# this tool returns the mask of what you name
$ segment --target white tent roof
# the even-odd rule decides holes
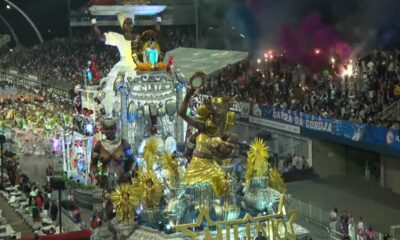
[[[186,48],[181,47],[176,49],[175,49],[168,52],[167,55],[174,55],[175,59],[174,67],[180,69],[181,73],[187,78],[188,78],[196,72],[201,71],[208,75],[216,72],[230,64],[234,64],[238,62],[242,61],[248,57],[248,53],[239,51],[213,50],[206,49]]]

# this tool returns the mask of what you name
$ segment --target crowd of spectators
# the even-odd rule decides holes
[[[19,73],[28,74],[36,76],[43,81],[52,81],[57,82],[61,81],[77,83],[81,81],[83,73],[92,54],[96,56],[99,69],[103,72],[107,72],[118,59],[118,52],[111,47],[105,45],[92,38],[89,34],[83,37],[63,38],[57,38],[31,48],[21,48],[7,53],[1,57],[0,64],[2,68],[17,70]]]
[[[223,71],[210,77],[206,85],[206,93],[213,95],[236,95],[243,101],[253,102],[254,106],[253,110],[264,105],[276,108],[288,109],[323,116],[370,124],[391,128],[399,128],[397,121],[384,120],[376,115],[399,98],[396,92],[400,94],[400,70],[399,51],[387,52],[376,51],[361,58],[355,58],[350,62],[336,62],[327,60],[327,68],[320,71],[312,71],[301,65],[288,61],[283,54],[276,56],[269,55],[264,59],[252,59],[229,66]],[[46,81],[81,83],[85,71],[92,56],[96,56],[96,62],[102,76],[106,75],[119,58],[118,51],[113,47],[107,46],[95,39],[93,35],[87,34],[80,37],[54,39],[28,49],[20,49],[4,54],[0,60],[0,67],[15,69],[22,73],[34,75]],[[191,47],[194,43],[192,35],[187,29],[168,29],[165,34],[167,42],[163,44],[167,51],[180,46]]]
[[[331,236],[341,237],[341,239],[346,240],[364,239],[369,240],[373,240],[378,237],[378,233],[374,231],[370,225],[367,229],[362,217],[359,217],[358,221],[356,222],[353,216],[346,211],[344,211],[339,217],[338,213],[338,209],[336,208],[332,209],[329,215],[330,227],[330,232]]]
[[[226,95],[237,96],[243,101],[251,102],[255,105],[254,111],[261,106],[266,106],[302,112],[317,115],[347,120],[359,123],[375,124],[379,126],[398,128],[396,121],[382,119],[377,116],[382,110],[399,99],[400,65],[399,52],[385,52],[375,51],[370,55],[344,63],[340,66],[333,59],[331,65],[327,59],[327,68],[316,72],[287,60],[284,55],[262,59],[248,60],[228,67],[219,73],[210,77],[205,86],[205,92],[212,95]]]
[[[37,76],[41,81],[64,82],[73,82],[74,84],[81,83],[83,74],[88,66],[88,62],[94,55],[96,58],[96,62],[102,76],[106,76],[114,64],[118,62],[119,58],[118,50],[114,47],[106,45],[98,40],[89,31],[79,36],[75,36],[71,38],[58,38],[44,42],[43,44],[37,45],[31,48],[18,48],[12,51],[7,52],[0,57],[0,68],[7,69],[13,69],[23,74],[27,74]],[[189,47],[193,47],[194,41],[190,30],[185,28],[177,28],[173,29],[164,29],[162,33],[166,36],[164,45],[167,51],[182,46]]]
[[[72,128],[72,120],[73,108],[71,102],[66,99],[55,97],[38,89],[30,89],[23,86],[12,85],[2,81],[0,84],[0,131],[5,131],[5,129],[13,129],[18,137],[16,143],[22,148],[21,153],[28,154],[41,155],[45,155],[47,141],[57,133],[59,132],[62,127]]]

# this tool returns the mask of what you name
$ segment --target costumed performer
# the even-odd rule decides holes
[[[101,130],[106,138],[97,142],[93,150],[91,160],[91,174],[96,177],[98,183],[102,188],[115,187],[114,177],[115,176],[118,183],[130,182],[131,178],[136,172],[137,167],[132,149],[126,140],[117,138],[117,123],[115,118],[103,118],[101,121]]]
[[[100,85],[105,94],[105,99],[101,102],[104,104],[105,110],[108,115],[112,113],[113,106],[115,99],[114,89],[113,88],[114,82],[119,73],[123,73],[126,78],[130,77],[131,79],[135,79],[136,75],[136,67],[140,62],[143,45],[140,35],[133,32],[134,16],[129,13],[118,13],[118,20],[122,29],[122,34],[115,32],[107,32],[103,34],[98,26],[95,18],[92,19],[93,28],[97,38],[107,45],[118,47],[120,58],[119,62],[115,64],[106,77],[101,80]]]
[[[207,183],[211,185],[216,195],[220,197],[227,188],[224,183],[226,176],[224,170],[220,167],[219,162],[229,157],[232,153],[238,140],[238,136],[234,134],[230,134],[226,132],[234,125],[234,113],[229,111],[232,99],[226,98],[213,98],[210,100],[205,100],[203,105],[199,106],[197,110],[197,119],[186,114],[190,99],[194,95],[195,91],[193,88],[189,88],[179,110],[179,115],[191,126],[197,129],[198,133],[196,139],[196,145],[194,150],[192,159],[189,165],[183,180],[184,184],[191,185],[201,183]]]

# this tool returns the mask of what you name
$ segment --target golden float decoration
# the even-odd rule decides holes
[[[168,174],[168,180],[170,187],[175,186],[179,183],[179,173],[178,164],[176,160],[174,159],[172,154],[168,152],[164,152],[162,156],[163,162],[163,167],[167,170]]]
[[[264,177],[266,174],[268,170],[268,165],[269,167],[268,160],[269,155],[268,152],[268,147],[263,139],[257,138],[253,140],[251,144],[250,149],[247,154],[247,167],[245,175],[246,182],[249,183],[253,178],[258,177],[256,178]]]
[[[150,138],[146,144],[144,149],[143,156],[146,162],[147,171],[153,170],[152,169],[153,165],[159,160],[158,151],[157,139],[155,138]]]
[[[284,180],[278,169],[274,168],[270,168],[268,173],[269,183],[269,187],[270,187],[278,191],[278,192],[283,194],[286,193],[287,188],[286,187]]]
[[[139,171],[136,179],[134,184],[133,191],[140,193],[139,200],[144,207],[148,209],[152,209],[160,204],[163,192],[162,182],[158,179],[156,173],[151,170],[147,172]]]
[[[138,194],[140,194],[140,192],[135,191],[131,184],[121,184],[112,192],[111,197],[114,209],[116,210],[116,216],[119,222],[128,223],[132,221],[134,214],[134,209],[135,207],[139,202]]]

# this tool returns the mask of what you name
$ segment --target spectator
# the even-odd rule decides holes
[[[332,231],[336,231],[337,219],[337,215],[338,211],[336,207],[330,212],[330,230]]]
[[[302,171],[309,169],[310,168],[308,162],[304,156],[301,157],[302,165],[302,169],[300,170],[304,170]]]
[[[39,212],[41,213],[43,208],[43,198],[40,191],[39,191],[36,197],[35,198],[35,204]]]
[[[43,187],[44,191],[46,192],[48,200],[49,199],[51,199],[52,189],[49,182],[44,186]]]
[[[366,233],[367,237],[367,240],[374,240],[376,235],[376,234],[373,230],[371,226],[368,228],[367,235]]]
[[[49,164],[47,168],[46,169],[47,182],[50,182],[50,178],[52,177],[53,173],[53,169],[51,165]]]
[[[93,240],[97,239],[98,231],[99,233],[99,228],[101,227],[102,223],[100,215],[96,213],[93,213],[92,216],[90,226],[92,232],[91,237],[90,239]]]
[[[56,221],[57,219],[58,214],[59,210],[57,206],[55,201],[52,201],[50,208],[50,216],[52,221]]]
[[[48,211],[50,208],[50,202],[48,197],[46,196],[45,195],[44,200],[43,207],[46,212],[47,214],[48,212]]]
[[[355,240],[356,238],[355,224],[354,219],[350,214],[349,216],[348,231],[349,238],[352,240]]]
[[[347,236],[348,236],[348,222],[349,220],[348,215],[346,211],[343,211],[345,212],[341,215],[340,220],[340,229],[341,233]]]
[[[362,217],[360,217],[358,222],[357,225],[357,240],[364,240],[365,238],[366,232],[365,234],[365,229]]]
[[[81,216],[80,209],[78,207],[74,210],[73,214],[75,222],[78,223],[81,221]]]

